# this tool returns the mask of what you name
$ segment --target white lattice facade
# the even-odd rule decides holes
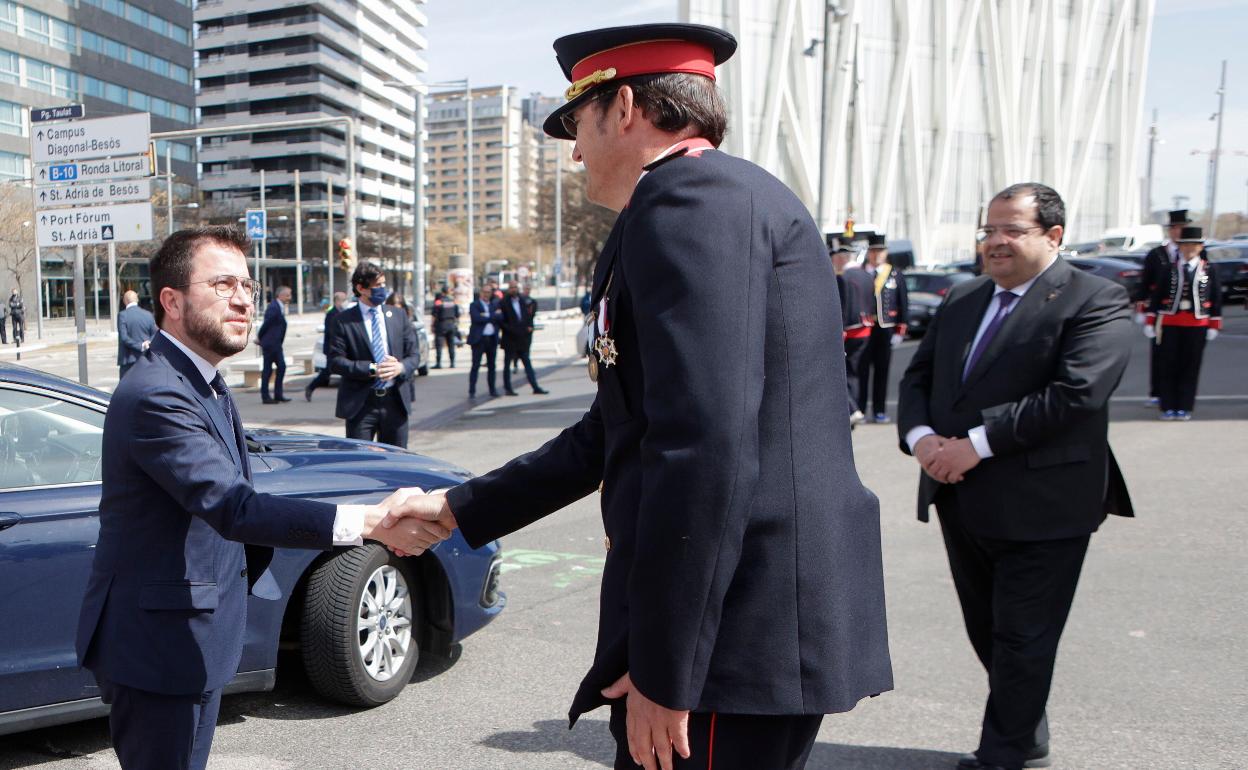
[[[1094,239],[1107,228],[1137,224],[1141,211],[1137,159],[1142,139],[1142,104],[1154,0],[842,0],[681,0],[682,19],[727,28],[742,42],[739,54],[719,71],[729,105],[732,129],[723,149],[760,163],[784,180],[808,204],[825,230],[837,230],[851,212],[856,222],[871,222],[895,238],[911,238],[921,263],[971,258],[979,207],[996,191],[1012,182],[1041,181],[1060,191],[1068,205],[1068,241]],[[832,9],[826,106],[823,99],[824,6]],[[823,196],[820,192],[821,133],[825,138]]]

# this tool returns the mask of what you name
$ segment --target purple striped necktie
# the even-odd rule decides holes
[[[1009,313],[1010,307],[1019,296],[1009,291],[1005,291],[997,295],[998,305],[998,310],[974,348],[966,363],[963,373],[964,381],[992,340],[996,335]]]

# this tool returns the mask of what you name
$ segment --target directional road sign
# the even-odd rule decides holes
[[[79,104],[45,108],[31,108],[31,122],[35,123],[58,120],[77,119],[84,117],[84,106]]]
[[[262,209],[248,209],[246,212],[246,225],[247,235],[253,240],[262,241],[266,239],[267,227],[267,212]]]
[[[44,125],[31,126],[32,161],[36,163],[88,159],[141,153],[147,149],[150,138],[150,113],[133,113],[118,116]]]
[[[137,201],[148,201],[151,197],[151,180],[147,178],[51,187],[40,187],[35,195],[35,204],[37,209],[48,209],[84,205],[107,204]]]
[[[87,206],[80,208],[47,210],[38,212],[35,216],[37,227],[37,241],[40,248],[71,246],[86,244],[148,240],[152,239],[152,207],[149,201],[102,206]]]
[[[60,184],[68,182],[80,182],[141,177],[152,175],[151,157],[145,152],[144,154],[110,158],[102,160],[79,161],[41,165],[36,167],[34,174],[36,185]]]

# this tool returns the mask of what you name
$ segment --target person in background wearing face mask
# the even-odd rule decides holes
[[[387,295],[385,277],[380,267],[370,262],[361,262],[352,274],[351,285],[360,302],[357,306],[341,312],[327,331],[329,342],[328,364],[331,372],[342,377],[337,399],[336,416],[346,420],[346,437],[386,443],[403,448],[407,447],[412,391],[407,385],[419,367],[419,349],[414,329],[402,309],[385,306]]]
[[[542,395],[549,393],[539,386],[529,355],[538,303],[530,297],[520,294],[519,283],[513,280],[509,282],[506,295],[501,302],[502,321],[501,325],[503,333],[501,342],[504,352],[504,365],[503,369],[504,393],[509,396],[517,395],[511,384],[512,365],[515,360],[522,363],[534,394]]]

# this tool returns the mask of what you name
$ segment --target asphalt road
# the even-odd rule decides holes
[[[1242,769],[1248,766],[1248,632],[1247,503],[1243,492],[1248,455],[1248,315],[1238,306],[1229,309],[1226,333],[1209,347],[1195,421],[1162,424],[1144,404],[1145,346],[1142,336],[1115,400],[1111,440],[1136,502],[1137,520],[1111,520],[1094,539],[1064,641],[1049,706],[1056,768]],[[603,712],[590,714],[569,733],[565,710],[592,654],[603,537],[595,498],[586,499],[506,539],[508,607],[494,623],[465,641],[455,659],[423,659],[412,684],[393,703],[365,712],[321,703],[293,667],[280,671],[277,691],[226,698],[211,765],[212,770],[287,768],[427,768],[449,770],[609,767],[612,749]],[[917,467],[896,449],[896,427],[867,425],[854,434],[859,473],[881,499],[891,641],[897,690],[861,703],[855,711],[826,719],[809,766],[812,770],[932,770],[949,767],[975,745],[986,683],[963,632],[938,530],[914,521]],[[560,368],[542,379],[552,396],[494,400],[477,405],[437,430],[414,433],[411,446],[482,473],[545,440],[578,417],[591,399],[591,386],[579,365]],[[34,767],[63,770],[116,768],[103,719],[0,738],[0,768]],[[915,346],[907,342],[894,359],[894,380]]]

